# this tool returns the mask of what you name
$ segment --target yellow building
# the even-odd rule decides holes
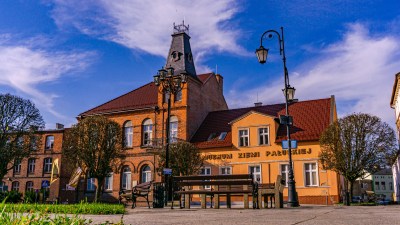
[[[206,165],[202,170],[202,174],[240,174],[253,173],[260,183],[271,183],[275,182],[277,175],[282,174],[284,179],[288,180],[288,157],[287,150],[282,150],[281,141],[286,139],[286,127],[279,125],[279,115],[285,115],[285,104],[276,104],[274,105],[259,105],[254,107],[210,112],[191,141],[197,145],[206,156]],[[331,123],[337,119],[335,101],[333,95],[331,98],[290,103],[289,112],[293,116],[294,124],[291,128],[291,138],[298,141],[298,148],[292,150],[294,172],[298,196],[300,204],[332,204],[339,201],[339,178],[335,172],[323,169],[318,161],[320,149],[319,138],[324,129]],[[287,198],[287,188],[284,192],[284,197]]]

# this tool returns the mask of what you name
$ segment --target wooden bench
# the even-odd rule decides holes
[[[268,198],[270,198],[271,202],[271,208],[272,206],[272,199],[276,208],[283,208],[283,191],[285,187],[285,181],[283,180],[281,175],[277,175],[277,179],[275,184],[260,184],[258,190],[258,206],[261,207],[262,205],[263,196],[264,198],[264,208],[268,208]]]
[[[148,196],[151,191],[150,189],[153,182],[151,181],[149,182],[147,182],[139,184],[134,187],[133,187],[132,191],[122,190],[119,193],[119,202],[121,203],[124,198],[126,201],[127,202],[132,201],[132,208],[135,208],[136,206],[136,200],[138,197],[142,197],[146,199],[148,207],[149,209],[150,207],[148,197]]]
[[[206,175],[188,176],[177,176],[172,178],[173,182],[173,190],[174,194],[179,194],[182,200],[182,195],[184,195],[185,203],[185,208],[190,208],[190,203],[191,195],[198,194],[201,196],[201,207],[206,209],[206,195],[211,196],[211,199],[214,199],[214,206],[216,209],[220,207],[220,196],[225,194],[227,201],[227,207],[231,209],[231,195],[243,195],[244,201],[244,208],[249,208],[249,195],[253,196],[253,208],[256,208],[257,202],[257,193],[258,195],[257,184],[253,180],[253,174],[236,174],[234,175],[216,175],[210,176]],[[211,187],[210,189],[204,188],[207,186]],[[197,190],[193,188],[197,186]]]

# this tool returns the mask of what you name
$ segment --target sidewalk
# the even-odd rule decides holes
[[[268,209],[261,209],[257,210],[249,209],[202,209],[198,208],[186,209],[172,209],[168,208],[156,209],[150,209],[143,207],[133,209],[127,208],[127,213],[124,215],[86,215],[83,217],[92,219],[94,223],[99,223],[107,221],[114,222],[119,222],[122,218],[125,224],[205,224],[275,224],[273,225],[304,224],[311,225],[316,224],[320,225],[343,224],[355,225],[388,224],[400,224],[400,205],[392,206],[353,206],[349,207],[343,206],[302,206],[298,208]]]

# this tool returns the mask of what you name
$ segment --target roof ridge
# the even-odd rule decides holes
[[[214,113],[228,111],[238,110],[249,109],[256,108],[269,107],[279,105],[285,104],[284,102],[282,103],[276,103],[265,105],[260,106],[256,106],[246,107],[238,108],[223,110],[213,111],[209,113]],[[301,101],[293,103],[292,104],[302,103],[314,101],[329,100],[331,99],[329,98],[322,98],[318,99],[313,99]]]
[[[113,101],[129,94],[140,89],[145,87],[154,83],[155,82],[150,82],[148,83],[143,85],[133,90],[121,95],[110,100],[104,103],[94,107],[90,109],[85,111],[85,112],[79,114],[78,116],[81,116],[88,112],[100,107],[109,103]]]

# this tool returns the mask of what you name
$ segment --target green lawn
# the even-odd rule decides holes
[[[122,214],[126,211],[124,205],[120,204],[91,203],[69,204],[66,205],[62,204],[26,204],[22,203],[16,204],[4,204],[3,202],[2,207],[4,212],[23,213],[27,212],[34,213],[40,212],[41,213],[45,213],[68,214]]]

